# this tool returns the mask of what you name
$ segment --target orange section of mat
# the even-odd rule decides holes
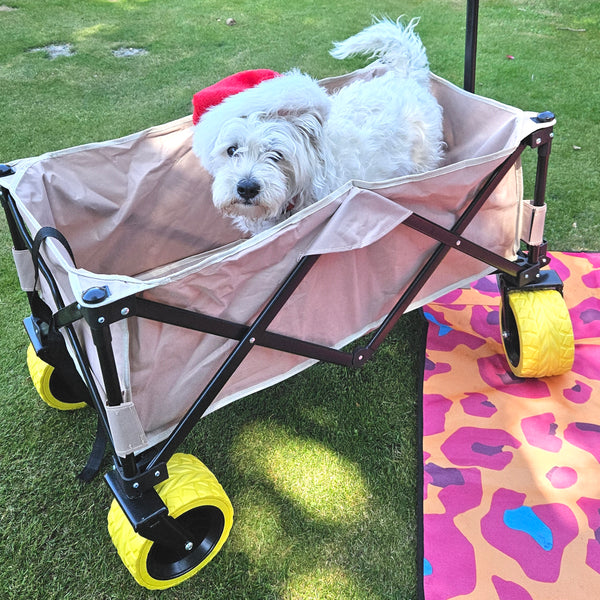
[[[429,323],[423,394],[424,487],[423,492],[423,588],[425,600],[467,599],[474,600],[573,600],[596,597],[600,589],[600,254],[554,253],[551,265],[565,282],[564,295],[573,325],[576,346],[574,368],[565,375],[540,379],[519,379],[510,374],[499,335],[499,294],[494,277],[483,278],[465,290],[456,290],[424,308]]]

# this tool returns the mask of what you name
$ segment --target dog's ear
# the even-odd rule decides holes
[[[309,111],[298,113],[278,114],[293,124],[302,135],[307,138],[310,144],[314,146],[318,146],[326,116],[317,110],[309,110]]]

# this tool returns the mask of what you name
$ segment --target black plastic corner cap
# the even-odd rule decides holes
[[[552,121],[556,119],[555,114],[550,111],[545,111],[540,113],[533,119],[533,120],[538,123],[547,123]]]
[[[5,164],[0,164],[0,177],[3,177],[11,175],[15,173],[14,169],[10,166]]]

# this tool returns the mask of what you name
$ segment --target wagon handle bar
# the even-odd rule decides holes
[[[466,33],[465,46],[464,82],[463,86],[466,91],[474,93],[475,85],[476,63],[477,43],[479,0],[468,0],[467,5]]]

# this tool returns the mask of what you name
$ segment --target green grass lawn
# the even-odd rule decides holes
[[[136,585],[120,561],[107,533],[106,515],[112,496],[100,478],[85,487],[74,478],[90,451],[96,422],[91,410],[60,414],[43,404],[34,391],[25,364],[26,338],[21,323],[29,308],[18,286],[6,224],[1,220],[0,239],[0,596],[12,600],[128,600],[158,598],[213,600],[410,600],[417,597],[416,545],[418,440],[416,428],[418,353],[424,330],[416,314],[404,316],[371,364],[359,372],[320,364],[290,380],[240,401],[204,419],[180,450],[195,454],[213,470],[231,498],[236,513],[232,533],[219,555],[200,574],[171,591],[151,593]],[[340,74],[363,65],[363,60],[336,61],[327,54],[332,40],[342,39],[369,24],[372,15],[421,15],[420,29],[434,72],[461,85],[466,2],[454,0],[392,2],[388,0],[321,2],[186,0],[0,0],[0,23],[0,162],[123,135],[189,114],[193,92],[235,71],[263,67],[283,71],[296,66],[318,77]],[[599,0],[482,0],[476,92],[528,110],[552,110],[558,117],[548,185],[547,236],[551,249],[600,251],[598,119],[599,94],[595,76],[600,55]],[[53,59],[31,49],[69,43],[74,55]],[[112,55],[118,48],[141,48],[148,53],[122,59]],[[531,176],[532,160],[524,161]]]

